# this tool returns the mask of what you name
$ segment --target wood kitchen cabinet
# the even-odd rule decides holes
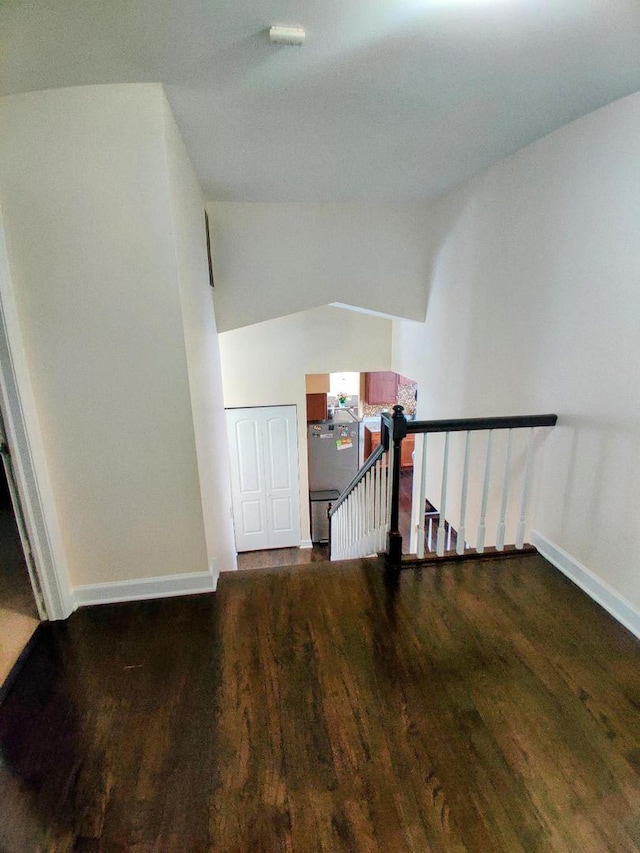
[[[394,404],[397,398],[398,384],[398,376],[395,372],[374,372],[365,374],[365,402],[372,405],[381,404]]]
[[[401,447],[401,468],[410,468],[413,464],[413,454],[415,446],[415,434],[410,434],[403,439]],[[380,443],[380,430],[372,430],[368,427],[365,427],[364,434],[364,459],[366,460],[371,453]]]
[[[327,400],[328,398],[326,393],[309,393],[306,395],[307,411],[307,421],[325,420],[327,417]]]
[[[364,434],[364,461],[367,459],[380,442],[380,436],[381,434],[379,430],[373,430],[366,426],[365,425]]]
[[[408,468],[413,466],[413,454],[415,446],[415,434],[409,434],[403,439],[401,447],[401,468]]]

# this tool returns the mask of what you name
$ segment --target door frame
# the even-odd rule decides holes
[[[17,494],[33,556],[33,570],[41,590],[45,613],[42,617],[51,620],[66,619],[75,608],[71,591],[61,534],[47,468],[44,448],[13,291],[4,230],[0,212],[0,407],[11,459]]]
[[[0,410],[0,452],[1,462],[10,498],[10,502],[24,557],[24,563],[30,583],[38,614],[40,620],[47,620],[47,613],[41,586],[33,557],[33,548],[30,541],[25,518],[25,513],[18,489],[13,462],[7,439],[7,433],[1,409]]]

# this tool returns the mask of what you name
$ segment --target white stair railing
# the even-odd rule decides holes
[[[401,406],[395,406],[393,418],[383,416],[381,431],[382,441],[329,512],[331,560],[353,559],[386,552],[388,564],[398,568],[402,560],[402,533],[398,523],[401,442],[408,433],[416,435],[417,464],[414,474],[411,538],[417,558],[423,558],[428,551],[439,556],[482,554],[488,547],[502,552],[507,547],[524,548],[536,453],[536,429],[556,425],[557,415],[544,415],[437,421],[405,421]],[[439,497],[439,508],[431,503],[431,495]]]
[[[352,484],[331,508],[329,513],[330,533],[330,560],[352,559],[374,555],[384,550],[389,526],[390,486],[389,469],[389,453],[380,445],[369,458],[363,467],[356,482]]]
[[[529,503],[536,458],[536,429],[555,425],[556,415],[538,415],[449,421],[409,422],[406,430],[422,438],[422,444],[416,443],[421,463],[414,471],[413,497],[419,502],[412,513],[416,557],[422,558],[429,552],[440,557],[446,555],[482,554],[488,547],[502,552],[507,547],[524,548],[528,519]],[[438,509],[430,500],[430,494],[439,496]]]

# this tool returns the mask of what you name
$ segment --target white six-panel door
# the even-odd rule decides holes
[[[296,406],[275,406],[226,410],[231,468],[232,498],[237,551],[297,546],[300,542],[300,520]]]

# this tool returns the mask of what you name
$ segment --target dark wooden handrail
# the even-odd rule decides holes
[[[467,431],[506,429],[534,427],[548,427],[555,426],[557,421],[557,414],[545,414],[543,415],[534,415],[457,419],[452,419],[428,421],[407,421],[406,426],[407,434]]]

